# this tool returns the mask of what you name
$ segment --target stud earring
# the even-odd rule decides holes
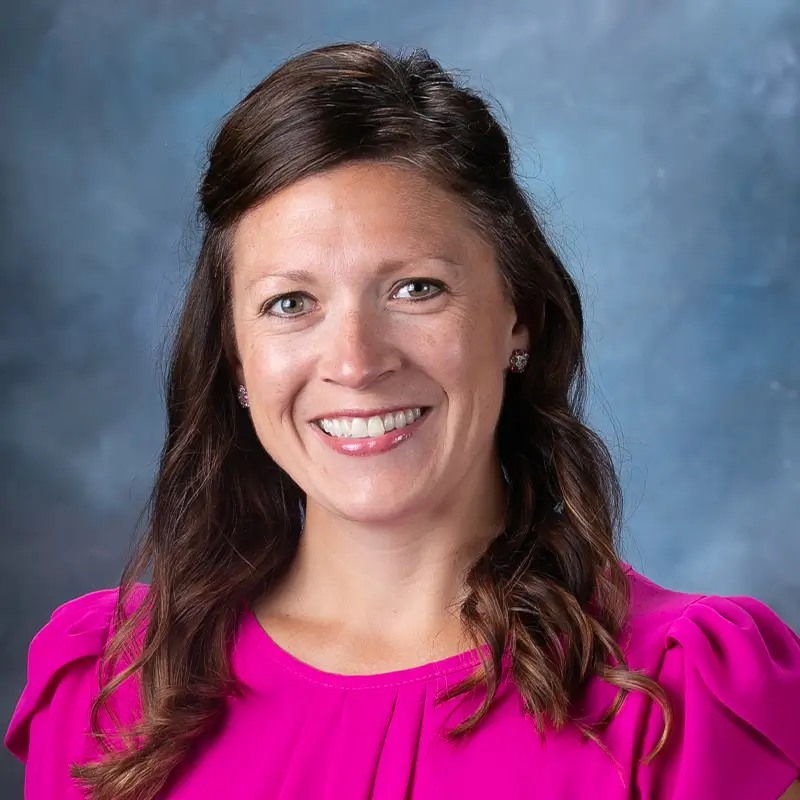
[[[249,399],[247,391],[244,385],[239,385],[237,393],[238,401],[243,408],[249,408]]]
[[[529,354],[527,351],[520,349],[515,349],[512,353],[509,360],[509,368],[512,373],[522,373],[526,370],[529,360]]]

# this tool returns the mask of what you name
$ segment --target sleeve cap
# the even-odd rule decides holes
[[[673,728],[665,747],[651,763],[640,768],[639,781],[643,798],[713,796],[769,799],[777,797],[800,775],[800,637],[767,606],[754,598],[706,596],[691,603],[667,628],[662,660],[655,679],[665,689],[673,715]],[[662,734],[664,719],[659,705],[651,704],[639,757],[649,754]]]
[[[77,671],[82,675],[90,673],[96,683],[99,661],[113,630],[113,619],[119,596],[119,588],[96,591],[71,600],[55,609],[49,621],[34,635],[29,647],[27,661],[27,680],[9,724],[4,743],[8,750],[23,762],[27,761],[30,747],[31,723],[33,716],[48,709],[63,683]],[[146,593],[147,586],[136,583],[130,596],[126,610],[140,603]]]

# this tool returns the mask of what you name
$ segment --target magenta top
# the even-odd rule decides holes
[[[663,730],[661,709],[639,692],[632,693],[601,738],[611,756],[591,741],[583,741],[576,726],[547,731],[544,744],[520,709],[519,697],[508,675],[504,676],[495,706],[474,736],[452,747],[438,731],[450,711],[450,726],[475,709],[477,700],[459,706],[459,698],[434,707],[436,691],[461,679],[477,664],[477,650],[411,669],[376,675],[352,676],[326,673],[299,661],[270,639],[251,612],[245,612],[233,649],[233,670],[252,691],[228,701],[224,723],[214,738],[199,745],[159,800],[218,800],[222,797],[281,800],[419,800],[509,798],[599,798],[776,800],[800,774],[800,638],[766,606],[753,598],[689,595],[663,589],[625,565],[632,587],[631,623],[622,640],[630,667],[644,670],[667,690],[676,720],[667,748],[647,767],[635,763],[652,749]],[[26,764],[26,800],[77,800],[81,797],[68,776],[68,764],[96,756],[95,744],[86,734],[90,701],[97,691],[97,660],[106,641],[117,590],[101,590],[62,605],[33,640],[29,651],[28,680],[6,735],[5,745]],[[585,720],[598,719],[617,691],[595,677],[577,710]],[[124,723],[135,717],[139,697],[129,681],[111,698]],[[137,586],[139,602],[148,587]]]

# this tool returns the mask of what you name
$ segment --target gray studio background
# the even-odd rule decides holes
[[[708,593],[755,594],[800,628],[798,511],[800,503],[800,8],[794,0],[495,0],[490,2],[328,0],[143,0],[129,4],[97,0],[4,2],[0,41],[0,265],[2,520],[0,524],[0,721],[4,730],[24,681],[27,644],[55,606],[76,595],[116,584],[136,519],[148,491],[164,428],[157,358],[190,264],[195,241],[187,231],[206,140],[222,115],[277,62],[298,50],[339,40],[376,40],[391,47],[421,45],[499,100],[510,124],[529,187],[547,210],[548,228],[583,287],[590,327],[590,360],[596,390],[593,415],[618,457],[627,496],[627,559],[647,576],[674,588]],[[22,768],[4,751],[0,758],[0,796],[21,797]]]

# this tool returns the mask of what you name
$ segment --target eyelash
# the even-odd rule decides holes
[[[430,287],[435,290],[433,293],[421,298],[400,298],[404,302],[417,303],[433,299],[441,295],[446,289],[445,285],[441,282],[433,279],[417,278],[412,278],[398,285],[393,295],[400,289],[418,283]],[[308,312],[304,312],[297,314],[280,314],[270,311],[275,305],[286,299],[303,297],[308,299],[308,295],[302,292],[291,292],[274,297],[264,303],[263,308],[263,313],[277,318],[288,319],[304,316]]]

